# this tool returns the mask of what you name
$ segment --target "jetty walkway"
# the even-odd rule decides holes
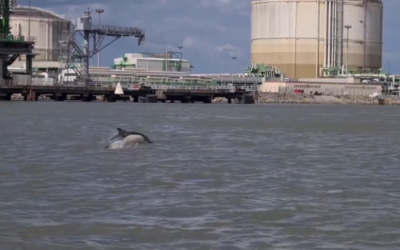
[[[75,82],[68,82],[47,84],[44,82],[25,84],[18,84],[4,81],[0,83],[0,100],[12,100],[12,95],[20,95],[26,101],[38,101],[40,97],[47,97],[55,101],[76,100],[81,100],[85,102],[90,102],[94,100],[99,99],[109,102],[115,102],[119,100],[128,101],[153,103],[158,102],[173,102],[178,101],[184,103],[192,103],[196,102],[211,103],[213,99],[219,97],[227,99],[229,104],[234,100],[240,103],[249,104],[253,104],[257,89],[257,85],[238,87],[230,85],[185,85],[153,84],[121,83],[99,82],[91,82],[87,83]]]

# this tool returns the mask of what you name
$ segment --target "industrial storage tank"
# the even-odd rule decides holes
[[[362,68],[379,69],[382,65],[382,41],[383,7],[382,0],[257,0],[253,0],[251,18],[251,55],[253,63],[262,63],[276,67],[289,77],[300,78],[307,78],[323,76],[323,72],[334,71],[339,68],[346,73],[346,68],[353,70]]]
[[[48,10],[36,7],[16,6],[14,9],[14,13],[11,14],[10,21],[11,33],[14,35],[20,35],[25,36],[26,40],[35,41],[34,52],[41,54],[35,57],[34,61],[58,61],[60,54],[60,38],[63,34],[63,31],[67,31],[71,29],[72,22],[62,16]]]

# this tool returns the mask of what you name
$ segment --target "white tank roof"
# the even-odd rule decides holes
[[[11,18],[14,17],[20,16],[24,17],[39,18],[55,19],[59,19],[67,21],[71,21],[71,20],[63,15],[61,15],[47,9],[36,7],[30,6],[32,7],[26,6],[18,5],[13,9],[14,13],[11,14]]]

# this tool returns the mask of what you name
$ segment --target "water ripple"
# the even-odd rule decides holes
[[[5,102],[0,108],[0,128],[3,132],[0,148],[2,159],[0,163],[0,245],[5,249],[226,249],[343,249],[382,250],[400,248],[400,212],[398,130],[400,111],[391,107],[375,107],[268,105],[163,105],[116,103],[41,103]],[[116,127],[143,132],[155,142],[150,145],[144,144],[129,150],[112,151],[104,149],[108,139],[116,133]]]

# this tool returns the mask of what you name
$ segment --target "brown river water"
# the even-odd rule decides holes
[[[280,250],[318,249],[331,250],[400,250],[400,111],[399,107],[377,106],[191,104],[170,104],[50,102],[0,102],[0,250],[7,250],[145,249],[158,250],[237,250],[275,249]],[[145,133],[154,144],[141,144],[132,149],[110,150],[104,148],[108,139],[115,135],[117,127]]]

